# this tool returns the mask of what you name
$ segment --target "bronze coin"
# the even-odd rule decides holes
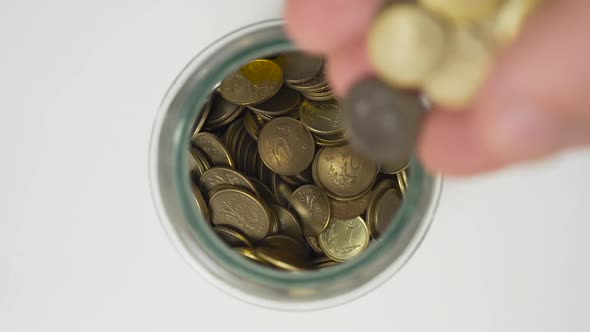
[[[234,166],[234,162],[229,153],[225,147],[223,143],[218,137],[213,134],[206,132],[201,132],[196,135],[192,138],[192,142],[194,146],[198,148],[207,158],[214,166],[225,166],[232,167]]]
[[[322,68],[323,64],[322,58],[310,55],[297,51],[293,51],[279,55],[276,60],[279,65],[283,68],[284,76],[285,81],[294,84],[305,82],[315,78]]]
[[[257,195],[257,191],[255,185],[244,175],[233,169],[222,167],[214,167],[203,173],[199,181],[199,187],[206,193],[210,191],[219,185],[226,184],[245,189]]]
[[[285,175],[295,175],[305,170],[311,163],[314,157],[315,148],[313,138],[307,129],[298,121],[294,119],[285,117],[281,117],[268,122],[262,130],[259,136],[258,145],[258,149],[261,157],[265,164],[274,172]]]
[[[415,149],[416,143],[422,124],[424,115],[426,110],[419,96],[413,93],[405,92],[392,88],[382,81],[375,79],[366,79],[355,84],[351,89],[343,104],[344,125],[348,130],[351,144],[374,160],[392,162],[398,164],[402,164],[408,161]]]
[[[401,206],[402,202],[396,189],[389,189],[383,193],[383,195],[377,200],[374,217],[371,224],[370,222],[369,227],[374,238],[377,238],[385,232],[392,222],[397,212]]]
[[[231,103],[239,105],[251,105],[263,102],[269,99],[277,93],[283,84],[283,71],[279,65],[272,61],[264,59],[258,59],[250,62],[224,79],[221,84],[219,89],[222,96]]]
[[[358,198],[352,200],[344,201],[330,198],[330,202],[331,212],[332,217],[345,219],[346,218],[350,219],[359,216],[365,212],[369,203],[373,191],[369,191]]]
[[[303,232],[305,236],[316,236],[325,230],[330,220],[330,203],[327,196],[321,188],[313,185],[303,185],[296,189],[293,193],[289,202],[294,210],[298,213],[303,227]]]
[[[270,206],[278,219],[278,224],[279,232],[292,238],[298,240],[303,238],[303,231],[298,219],[288,210],[278,205],[272,205]]]
[[[253,195],[241,189],[236,188],[221,190],[212,195],[209,201],[209,209],[211,216],[211,220],[214,225],[219,225],[230,226],[238,230],[246,236],[249,240],[254,242],[264,238],[271,232],[272,225],[270,212],[266,206]]]
[[[357,217],[353,219],[340,219],[332,218],[326,230],[319,235],[319,243],[322,250],[326,255],[333,260],[341,262],[349,260],[355,257],[364,251],[368,245],[369,241],[369,232],[365,223],[361,217]]]
[[[257,113],[261,113],[268,117],[275,117],[286,114],[292,110],[297,106],[299,102],[301,97],[300,93],[285,86],[283,86],[272,98],[262,103],[256,105],[248,106],[249,109]]]
[[[339,147],[326,147],[321,149],[318,153],[315,158],[313,170],[315,179],[317,177],[317,184],[324,188],[333,197],[339,199],[357,197],[369,190],[375,180],[378,170],[377,164],[372,160],[366,158],[354,151],[347,145]]]
[[[321,102],[306,100],[301,105],[299,109],[299,117],[302,123],[313,133],[323,135],[334,135],[343,131],[342,120],[342,110],[339,103],[337,101],[333,100]]]

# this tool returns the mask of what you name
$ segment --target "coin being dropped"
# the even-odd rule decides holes
[[[192,142],[194,146],[198,148],[207,158],[214,166],[225,166],[234,167],[234,162],[229,153],[225,147],[223,143],[218,137],[213,134],[206,132],[201,132],[196,135],[192,138]]]
[[[369,239],[369,233],[364,220],[360,217],[352,219],[338,219],[332,218],[326,230],[320,234],[319,239],[320,246],[325,254],[333,260],[342,262],[352,259],[365,250],[368,245]]]
[[[223,80],[220,86],[220,92],[224,98],[232,103],[240,105],[251,105],[265,101],[269,99],[277,93],[281,87],[283,82],[283,71],[279,65],[272,61],[264,59],[260,59],[249,62],[237,71],[231,74]]]
[[[298,51],[294,51],[279,55],[276,60],[280,65],[283,68],[285,81],[294,84],[301,83],[312,80],[319,73],[322,68],[323,64],[322,58],[313,56]]]
[[[447,50],[446,27],[426,10],[415,5],[406,3],[399,3],[387,7],[378,17],[375,21],[369,35],[368,47],[370,60],[379,76],[390,84],[408,88],[419,88],[430,73],[445,55]]]
[[[309,131],[297,120],[286,117],[281,117],[268,122],[262,129],[259,136],[258,143],[258,149],[261,157],[265,164],[274,172],[284,175],[295,175],[304,171],[311,163],[314,157],[315,148],[313,139]]]
[[[344,124],[347,129],[351,144],[374,160],[391,162],[397,164],[405,164],[414,151],[425,112],[425,107],[418,95],[392,88],[382,81],[377,79],[371,78],[356,83],[352,88],[343,103],[344,111]]]
[[[255,242],[267,236],[271,231],[272,226],[270,210],[260,201],[251,194],[243,190],[235,188],[236,189],[226,189],[218,191],[212,195],[209,201],[209,210],[211,215],[211,219],[214,225],[228,225],[238,230],[245,235],[251,241]]]
[[[297,188],[293,193],[289,202],[291,206],[299,215],[302,222],[304,236],[317,236],[326,228],[330,219],[330,204],[327,196],[321,188],[313,185],[304,185]]]
[[[491,45],[488,44],[485,39],[474,31],[464,28],[456,28],[452,30],[449,54],[431,74],[423,87],[426,94],[432,99],[434,103],[443,106],[445,110],[462,110],[471,102],[479,90],[491,68],[494,59]]]

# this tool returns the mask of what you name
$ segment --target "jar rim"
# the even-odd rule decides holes
[[[417,159],[411,163],[407,195],[390,228],[359,257],[344,264],[326,269],[311,272],[291,273],[269,269],[243,259],[237,255],[217,237],[209,225],[203,221],[194,201],[188,179],[189,174],[186,149],[189,145],[189,131],[208,95],[221,80],[248,60],[294,49],[294,45],[288,39],[282,29],[284,22],[281,18],[257,23],[241,28],[222,37],[195,56],[181,72],[166,93],[161,105],[152,131],[149,166],[150,182],[153,200],[163,226],[170,240],[191,265],[216,286],[245,301],[276,309],[306,310],[330,307],[358,297],[375,288],[395,274],[413,254],[426,234],[437,206],[442,186],[442,177],[428,175]],[[343,280],[347,281],[339,289],[333,287]],[[362,284],[354,284],[354,280],[362,280]]]

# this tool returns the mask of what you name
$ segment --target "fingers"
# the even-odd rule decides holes
[[[330,53],[351,41],[365,36],[372,20],[380,5],[380,0],[291,0],[286,3],[286,14],[287,21],[286,30],[299,46],[311,52]]]
[[[422,159],[429,168],[453,175],[462,175],[486,171],[518,162],[542,158],[568,147],[590,143],[590,68],[587,64],[590,58],[590,44],[586,33],[590,30],[590,22],[585,16],[590,10],[590,1],[565,0],[561,1],[548,1],[531,17],[518,40],[501,56],[492,74],[471,109],[457,117],[447,114],[431,114],[422,135],[420,151]]]
[[[590,68],[588,64],[590,57],[590,45],[587,34],[590,29],[590,22],[587,18],[587,14],[590,10],[590,1],[566,0],[564,1],[549,1],[531,18],[518,41],[504,54],[475,105],[477,125],[482,129],[483,138],[492,153],[496,154],[498,158],[509,162],[539,158],[567,146],[579,144],[585,141],[590,133]]]
[[[355,82],[359,81],[366,77],[372,76],[374,72],[372,67],[369,62],[366,44],[366,38],[359,38],[352,41],[328,55],[327,65],[327,73],[332,89],[337,95],[344,96]]]
[[[427,116],[419,145],[419,154],[428,168],[448,174],[463,175],[487,171],[519,162],[541,158],[568,147],[590,143],[590,45],[587,34],[590,29],[590,21],[586,17],[590,10],[590,2],[578,0],[547,1],[531,16],[518,40],[501,55],[495,68],[470,110],[459,114],[436,110]],[[327,70],[333,88],[337,94],[344,95],[354,82],[373,73],[366,51],[366,34],[379,5],[379,0],[362,1],[348,0],[290,0],[287,5],[287,30],[302,48],[328,55]]]

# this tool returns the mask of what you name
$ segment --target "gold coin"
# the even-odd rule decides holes
[[[325,147],[320,150],[316,156],[312,170],[317,184],[326,190],[329,195],[337,199],[352,198],[363,194],[369,189],[375,180],[378,170],[376,162],[362,156],[356,152],[348,145],[337,147]]]
[[[276,60],[279,65],[283,68],[285,81],[294,84],[301,83],[312,80],[319,73],[322,68],[323,64],[322,58],[309,55],[302,52],[294,51],[279,55]]]
[[[541,2],[541,0],[504,0],[499,10],[492,23],[492,32],[495,39],[501,45],[506,46],[515,39],[526,19],[530,14]]]
[[[210,110],[205,122],[205,127],[211,129],[218,128],[224,125],[229,121],[238,116],[243,109],[244,108],[237,105],[233,104],[224,99],[218,92],[215,92],[211,98],[211,103]]]
[[[250,260],[260,264],[267,265],[268,265],[266,261],[262,260],[261,258],[257,256],[252,248],[246,247],[236,247],[238,248],[233,248],[233,250],[242,256],[245,257]]]
[[[296,189],[293,193],[289,202],[293,208],[299,215],[302,222],[303,230],[303,234],[306,236],[317,236],[325,230],[330,220],[330,203],[326,194],[322,189],[314,185],[303,185]]]
[[[332,93],[326,94],[319,94],[303,93],[303,94],[307,99],[315,101],[329,101],[333,99],[334,99],[334,95]]]
[[[383,195],[388,190],[397,188],[396,183],[393,179],[388,178],[384,178],[375,185],[372,190],[373,194],[372,194],[368,205],[366,211],[366,219],[368,225],[375,225],[375,212],[377,205],[378,201]],[[369,228],[372,237],[376,238],[377,234],[373,233],[374,229],[371,227]]]
[[[299,102],[301,97],[300,93],[285,86],[283,86],[272,98],[262,103],[256,105],[248,106],[249,109],[259,114],[262,114],[268,117],[275,117],[286,114],[296,107]]]
[[[192,138],[192,142],[194,146],[198,148],[207,158],[214,166],[225,166],[234,167],[234,162],[229,153],[225,147],[223,143],[218,137],[213,134],[205,132],[201,132],[196,135]]]
[[[259,180],[252,177],[248,179],[253,183],[255,188],[259,195],[266,203],[271,204],[275,204],[277,203],[273,193],[272,192],[266,185]]]
[[[420,4],[429,10],[453,21],[459,23],[471,21],[480,21],[490,17],[495,14],[502,0],[432,0],[419,0]],[[520,2],[524,0],[516,0]]]
[[[369,239],[369,232],[365,223],[361,217],[357,217],[353,219],[340,219],[332,218],[326,230],[320,234],[318,239],[320,246],[325,254],[333,260],[341,262],[349,260],[355,257],[364,251],[368,245]]]
[[[402,202],[396,189],[389,189],[383,193],[383,194],[378,200],[376,204],[374,219],[372,221],[369,225],[371,235],[376,238],[384,233],[392,222],[395,215],[399,209],[402,203]]]
[[[296,84],[288,83],[290,82],[285,82],[285,84],[293,89],[300,91],[311,91],[327,87],[328,85],[328,81],[325,75],[324,71],[320,71],[314,78],[308,81],[302,83]]]
[[[207,119],[207,118],[212,106],[212,97],[211,94],[203,107],[202,107],[201,111],[198,116],[197,120],[193,129],[192,130],[193,136],[199,133],[203,127]]]
[[[209,201],[209,210],[211,215],[211,219],[214,225],[228,225],[238,230],[242,233],[251,241],[255,242],[267,236],[271,231],[272,226],[270,212],[258,199],[248,192],[237,188],[232,189],[226,189],[215,192],[211,197]]]
[[[281,87],[283,82],[283,71],[279,65],[272,61],[263,59],[260,59],[249,62],[237,71],[231,74],[223,80],[220,86],[220,93],[225,99],[234,104],[241,105],[251,105],[263,102],[269,99],[277,93]]]
[[[401,3],[389,6],[378,17],[374,23],[369,35],[368,47],[370,60],[380,78],[393,85],[410,88],[419,88],[431,72],[445,55],[447,48],[447,40],[445,28],[437,19],[424,9],[412,4]]]
[[[359,216],[365,212],[369,203],[373,191],[369,191],[358,198],[352,200],[344,201],[339,200],[330,198],[330,202],[331,216],[336,218],[349,219]]]
[[[322,256],[312,260],[312,264],[315,265],[317,265],[329,262],[336,262],[326,256]]]
[[[294,239],[303,239],[303,232],[300,224],[298,220],[291,212],[284,208],[278,205],[271,205],[270,207],[277,217],[278,221],[278,226],[279,232],[290,237]]]
[[[408,185],[407,173],[405,170],[397,174],[397,177],[398,185],[403,197],[405,197],[407,191]]]
[[[486,44],[485,40],[480,35],[466,28],[454,28],[452,32],[449,45],[449,51],[444,59],[430,74],[423,87],[424,91],[433,102],[450,110],[460,110],[469,105],[479,90],[492,66],[494,58],[491,45]]]
[[[208,192],[220,185],[226,184],[241,188],[250,191],[251,193],[258,194],[255,185],[247,177],[236,170],[224,167],[214,167],[203,173],[199,181],[199,186],[204,192]]]
[[[244,126],[247,132],[253,140],[257,141],[260,133],[260,131],[263,125],[257,119],[255,115],[251,112],[246,112],[243,117]]]
[[[335,100],[325,101],[327,102],[321,102],[305,100],[301,105],[299,109],[299,117],[302,123],[313,133],[324,135],[334,135],[343,132],[342,119],[342,110],[339,103]]]
[[[189,163],[191,171],[193,172],[197,179],[206,171],[211,167],[209,163],[203,154],[195,147],[191,147],[190,150]]]
[[[313,236],[309,236],[311,237],[306,237],[306,240],[312,250],[319,254],[323,254],[323,252],[319,244],[317,237]]]
[[[315,150],[313,138],[307,129],[298,121],[294,119],[286,117],[281,117],[273,120],[267,123],[260,133],[258,143],[258,149],[263,162],[274,172],[285,175],[295,175],[305,170],[311,163],[313,159]]]
[[[314,135],[313,134],[316,145],[323,147],[333,147],[345,145],[347,144],[347,140],[343,135],[339,134],[338,135],[328,136],[324,136]]]
[[[273,235],[261,241],[255,249],[255,254],[262,259],[272,265],[279,268],[290,271],[300,271],[312,269],[313,267],[309,261],[305,257],[305,249],[299,241],[283,235]]]
[[[208,223],[210,219],[210,216],[207,204],[202,194],[196,185],[192,182],[191,183],[191,188],[195,201],[196,205],[200,212],[203,220]]]
[[[406,169],[409,165],[409,160],[405,161],[404,161],[399,160],[394,162],[389,161],[385,161],[381,163],[380,173],[384,174],[393,175],[398,173]]]
[[[226,226],[214,226],[214,230],[218,235],[221,238],[228,244],[233,247],[241,247],[245,246],[248,247],[252,247],[252,245],[248,239],[242,234],[238,231],[230,227]]]
[[[318,264],[315,266],[319,269],[322,269],[334,266],[337,266],[339,263],[335,261],[330,260]]]

